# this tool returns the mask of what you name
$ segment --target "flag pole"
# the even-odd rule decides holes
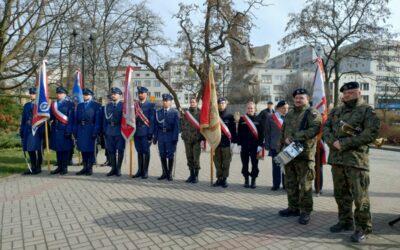
[[[130,142],[130,160],[129,167],[130,165],[129,172],[130,177],[132,177],[132,170],[133,154],[132,150],[133,144],[133,139],[131,138],[129,142]]]
[[[47,160],[48,169],[48,173],[49,175],[51,170],[50,167],[50,158],[49,145],[48,136],[48,132],[47,119],[45,122],[45,138],[46,144]]]
[[[213,158],[214,150],[212,145],[210,145],[210,184],[212,187],[213,183]]]

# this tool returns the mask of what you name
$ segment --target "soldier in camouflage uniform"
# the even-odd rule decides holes
[[[338,216],[339,222],[330,228],[330,232],[337,232],[353,230],[353,219],[355,222],[355,231],[351,238],[352,242],[360,242],[366,239],[367,234],[372,231],[372,227],[369,198],[368,194],[369,178],[368,144],[374,141],[378,134],[380,123],[373,109],[368,104],[364,103],[361,97],[361,93],[357,82],[347,82],[339,90],[343,93],[343,105],[332,110],[324,126],[323,133],[323,137],[329,146],[330,150],[328,163],[332,165],[332,174],[334,186],[334,194],[336,202],[338,206]],[[359,128],[359,132],[354,136],[345,133],[341,128],[341,121],[348,123],[354,128]],[[353,201],[356,207],[353,215],[352,207]]]
[[[198,127],[198,123],[200,115],[200,110],[197,106],[197,101],[195,97],[190,98],[190,108],[184,111],[184,113],[181,117],[181,128],[182,132],[181,136],[184,142],[187,161],[188,166],[190,171],[190,175],[186,182],[189,183],[198,183],[198,176],[200,168],[200,164],[199,161],[201,149],[200,144],[203,139],[203,137],[199,131]],[[196,124],[197,121],[197,127],[191,123]]]
[[[312,187],[312,182],[314,178],[314,172],[316,145],[316,135],[319,133],[322,119],[320,114],[316,109],[309,107],[309,97],[306,89],[298,89],[293,92],[294,104],[294,108],[287,114],[281,130],[281,147],[289,144],[294,141],[300,142],[304,147],[304,151],[285,166],[285,184],[288,197],[288,208],[283,210],[279,211],[280,216],[286,217],[293,216],[299,216],[299,223],[305,225],[309,223],[311,211],[313,210]]]

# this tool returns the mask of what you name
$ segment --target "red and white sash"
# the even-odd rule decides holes
[[[135,101],[135,106],[136,116],[138,116],[144,123],[148,128],[150,126],[150,122],[146,116],[144,114],[140,106],[138,100],[136,103]]]
[[[60,111],[58,109],[58,103],[55,101],[54,101],[51,106],[53,112],[55,116],[60,122],[64,124],[68,124],[68,116],[67,116]]]
[[[233,139],[232,138],[232,136],[229,130],[229,129],[221,118],[220,116],[220,121],[221,129],[225,136],[228,137],[229,140]]]
[[[199,121],[197,121],[197,119],[187,110],[185,110],[184,113],[185,116],[191,124],[192,126],[199,130],[200,130]]]
[[[247,114],[243,115],[242,117],[246,123],[248,127],[252,133],[255,137],[257,140],[258,138],[258,132],[256,127],[252,120],[247,116]]]
[[[276,113],[274,113],[273,112],[272,117],[275,123],[280,130],[282,129],[283,119],[279,119],[276,115]]]

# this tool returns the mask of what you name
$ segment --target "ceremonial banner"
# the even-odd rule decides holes
[[[128,141],[134,134],[136,127],[135,109],[135,105],[133,100],[134,94],[134,88],[131,83],[131,79],[133,74],[134,69],[132,66],[128,66],[126,70],[125,81],[124,91],[123,96],[124,94],[123,111],[123,115],[121,123],[121,132],[125,140]]]
[[[46,68],[46,61],[44,60],[41,65],[40,68],[39,77],[36,81],[37,85],[37,97],[34,106],[32,122],[32,131],[33,135],[35,134],[39,126],[50,118],[50,106],[48,94],[48,88]]]

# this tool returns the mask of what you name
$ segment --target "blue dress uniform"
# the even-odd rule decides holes
[[[155,109],[155,105],[147,100],[142,103],[139,99],[138,105],[143,114],[148,120],[148,124],[145,123],[142,118],[138,114],[136,117],[136,131],[134,135],[135,147],[137,151],[138,157],[138,172],[132,177],[134,178],[141,177],[145,180],[148,176],[148,169],[150,158],[150,147],[153,136],[154,126]],[[139,86],[137,89],[139,94],[148,92],[147,88]]]
[[[57,100],[56,103],[58,107],[57,109],[59,113],[57,113],[53,107],[54,104],[52,104],[50,121],[51,119],[50,140],[50,148],[56,152],[57,162],[57,168],[53,171],[51,171],[51,174],[56,174],[60,173],[62,175],[66,174],[70,158],[70,153],[73,147],[73,142],[72,138],[74,119],[74,106],[72,102],[66,98],[62,100]],[[65,88],[61,87],[57,87],[56,93],[63,93],[68,94],[68,92]],[[62,117],[60,120],[60,114],[66,118],[68,122],[64,123]]]
[[[156,111],[156,123],[154,131],[154,143],[158,143],[159,152],[161,160],[163,173],[158,179],[166,179],[172,181],[172,172],[175,152],[179,134],[180,127],[179,114],[177,110],[172,108],[167,109],[163,108]],[[163,101],[170,101],[174,98],[169,94],[162,94]],[[168,158],[168,164],[166,163]]]
[[[29,157],[30,157],[31,167],[32,173],[29,169],[23,174],[37,174],[41,172],[42,156],[42,146],[44,135],[44,125],[41,125],[33,136],[32,129],[32,124],[34,104],[34,99],[24,105],[20,128],[20,137],[21,137],[23,152],[28,151]],[[29,94],[36,94],[36,89],[37,88],[33,87],[29,89]]]
[[[104,109],[103,130],[106,137],[106,148],[108,152],[110,161],[111,171],[106,176],[113,176],[111,175],[121,176],[120,172],[123,158],[124,157],[125,141],[121,133],[121,123],[123,112],[123,102],[119,101],[115,102],[114,101],[107,104]],[[114,87],[110,89],[112,94],[117,94],[122,95],[122,91],[118,88]],[[118,157],[115,155],[118,151]]]
[[[79,103],[76,110],[76,116],[74,130],[74,134],[77,141],[77,146],[78,150],[82,153],[82,159],[83,169],[75,174],[79,175],[85,174],[88,175],[92,175],[92,168],[95,161],[95,153],[96,139],[100,132],[102,124],[100,118],[101,105],[91,99],[82,103]],[[93,92],[89,89],[83,89],[83,95],[89,95],[93,96]]]

